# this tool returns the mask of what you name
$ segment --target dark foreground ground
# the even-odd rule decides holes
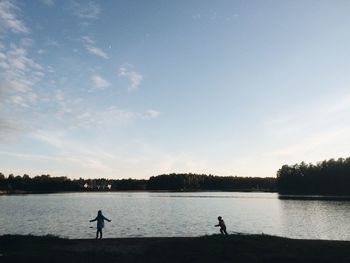
[[[261,235],[243,235],[215,236],[188,238],[129,238],[94,240],[79,239],[71,240],[52,237],[17,236],[0,236],[0,262],[82,262],[86,263],[91,262],[201,262],[304,262],[350,262],[350,242],[309,240],[297,240]]]

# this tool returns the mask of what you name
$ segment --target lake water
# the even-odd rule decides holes
[[[226,223],[228,232],[253,233],[260,233],[296,238],[321,239],[350,240],[350,201],[290,200],[279,200],[277,194],[271,193],[204,192],[189,193],[127,192],[121,193],[74,193],[0,196],[0,235],[7,234],[25,234],[42,235],[51,234],[71,238],[94,238],[96,222],[90,224],[89,220],[96,217],[97,211],[101,209],[106,217],[112,220],[111,224],[106,222],[104,230],[104,237],[140,237],[163,236],[200,236],[218,233],[219,229],[214,227],[217,222],[217,216],[222,216]]]

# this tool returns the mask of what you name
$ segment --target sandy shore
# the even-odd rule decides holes
[[[237,235],[223,236],[216,235],[203,237],[163,238],[121,238],[97,240],[77,239],[63,239],[51,237],[16,236],[0,236],[0,262],[86,262],[215,262],[314,262],[350,262],[350,242],[338,241],[300,240],[282,238],[263,235]]]

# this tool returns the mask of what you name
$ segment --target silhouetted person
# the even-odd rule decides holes
[[[112,221],[108,219],[102,215],[102,211],[100,210],[99,210],[96,218],[91,220],[90,221],[90,222],[97,221],[97,227],[96,238],[97,240],[100,233],[100,237],[98,238],[102,239],[102,229],[104,226],[104,220],[108,220],[106,221],[110,222]]]
[[[220,231],[222,235],[228,235],[227,231],[226,230],[226,226],[224,221],[220,215],[218,218],[218,222],[219,221],[217,225],[214,226],[216,227],[220,227]]]

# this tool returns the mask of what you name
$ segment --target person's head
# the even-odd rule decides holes
[[[222,219],[221,215],[220,217],[219,215],[218,220],[221,221]]]
[[[98,216],[101,216],[102,215],[102,211],[100,209],[98,212]]]

